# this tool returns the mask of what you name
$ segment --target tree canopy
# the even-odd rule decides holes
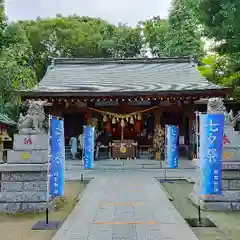
[[[171,57],[182,56],[195,56],[200,57],[204,55],[204,45],[202,39],[202,33],[198,23],[195,18],[193,14],[193,10],[191,8],[190,0],[173,0],[168,19],[162,19],[159,17],[155,17],[142,23],[146,42],[155,56],[167,56]]]
[[[214,83],[233,87],[237,92],[240,85],[240,20],[240,0],[172,0],[168,19],[163,19],[159,16],[140,22],[134,28],[123,24],[115,25],[101,19],[75,15],[65,17],[59,14],[53,18],[20,21],[11,23],[6,21],[3,0],[0,1],[0,100],[2,106],[15,101],[16,89],[30,88],[40,81],[44,75],[52,57],[77,57],[81,58],[102,57],[132,58],[145,55],[147,49],[149,48],[153,56],[158,57],[193,56],[197,56],[205,65],[199,68],[202,74]],[[204,51],[203,37],[215,40],[215,55],[208,55]]]
[[[100,19],[85,17],[81,17],[76,15],[65,17],[59,15],[55,18],[47,19],[39,19],[35,21],[22,21],[20,22],[25,30],[33,50],[34,62],[34,66],[39,80],[44,76],[46,67],[49,63],[49,57],[77,57],[81,58],[88,57],[125,57],[123,58],[134,57],[140,53],[142,46],[141,29],[138,27],[130,27],[123,25],[114,26],[114,25]]]
[[[235,54],[236,52],[240,52],[240,24],[239,26],[240,18],[240,0],[198,0],[194,1],[192,0],[192,6],[196,5],[195,6],[195,15],[199,22],[203,25],[205,34],[209,38],[214,39],[220,43],[218,49],[219,53],[231,53]]]
[[[240,0],[196,0],[198,1],[191,0],[187,0],[191,2],[191,7],[193,11],[195,19],[203,28],[204,35],[208,38],[214,40],[215,42],[213,49],[216,53],[216,57],[214,62],[213,70],[216,71],[216,65],[218,70],[219,66],[221,66],[221,75],[213,79],[213,81],[216,81],[225,86],[232,87],[234,90],[234,97],[240,101],[239,95],[240,81],[240,24],[239,26],[240,18]]]

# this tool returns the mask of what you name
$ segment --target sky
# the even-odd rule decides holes
[[[65,16],[70,15],[76,14],[82,16],[99,17],[110,22],[114,24],[123,23],[133,26],[137,24],[141,20],[145,20],[157,15],[158,15],[162,18],[166,18],[168,14],[169,9],[171,0],[5,0],[7,17],[11,21],[31,19],[35,19],[39,16],[43,18],[46,17],[53,17],[59,13]]]

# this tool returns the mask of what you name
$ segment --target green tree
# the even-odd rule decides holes
[[[168,20],[164,19],[160,19],[160,17],[153,17],[153,18],[144,22],[140,22],[140,24],[143,28],[143,31],[146,45],[149,47],[153,55],[158,57],[167,56],[170,54],[167,50],[167,44],[168,40],[167,36],[169,28],[169,24]]]
[[[34,67],[39,81],[45,75],[46,68],[49,63],[49,57],[127,57],[134,57],[139,54],[142,47],[141,36],[140,37],[141,30],[139,27],[133,28],[123,25],[115,26],[103,20],[89,17],[80,17],[76,15],[65,17],[60,16],[62,15],[58,15],[54,18],[50,19],[38,19],[35,21],[21,21],[21,23],[28,34],[28,38],[32,46],[34,54]]]
[[[219,80],[219,83],[225,86],[232,87],[234,91],[234,98],[240,99],[239,89],[240,87],[240,24],[239,26],[240,18],[240,0],[199,0],[195,1],[191,0],[191,7],[194,13],[195,18],[202,26],[204,30],[204,34],[207,38],[215,40],[215,44],[213,50],[219,54],[221,58],[225,60],[223,73]]]
[[[4,107],[8,102],[16,103],[16,91],[21,89],[25,89],[33,87],[36,83],[36,76],[34,71],[28,63],[30,57],[32,53],[31,45],[28,40],[25,32],[19,23],[13,23],[6,26],[4,30],[4,39],[5,39],[0,56],[0,94],[1,106]]]
[[[199,0],[195,1],[191,0],[192,2],[192,9],[195,10],[195,15],[199,22],[204,26],[205,34],[208,38],[213,39],[218,42],[217,51],[221,53],[231,53],[235,54],[236,52],[240,52],[240,1],[238,0]]]
[[[191,8],[190,0],[173,0],[171,8],[169,14],[169,19],[160,19],[160,17],[155,17],[149,20],[140,23],[143,27],[144,35],[146,43],[151,50],[153,55],[161,57],[162,56],[174,57],[181,56],[193,56],[202,57],[204,54],[204,45],[202,39],[202,32],[199,24],[194,17],[193,11]]]
[[[4,36],[3,34],[5,22],[5,17],[4,4],[4,0],[0,0],[0,49],[1,49],[4,43]]]
[[[138,26],[135,28],[130,27],[125,25],[119,24],[114,30],[111,41],[112,41],[112,43],[108,51],[110,57],[118,57],[127,58],[131,57],[131,58],[135,57],[140,54],[140,53],[143,43],[141,35],[141,28]]]
[[[168,39],[166,47],[169,52],[169,56],[188,56],[192,55],[199,56],[203,56],[204,53],[203,48],[204,44],[201,38],[202,36],[201,29],[198,23],[195,19],[191,7],[191,0],[173,0],[172,3],[169,15],[169,30],[167,36]]]
[[[209,55],[202,59],[201,58],[202,65],[198,67],[200,73],[210,81],[216,84],[221,85],[225,87],[229,87],[233,89],[233,96],[235,100],[240,101],[240,71],[236,71],[234,65],[232,61],[232,57],[228,55],[212,54],[214,55]]]

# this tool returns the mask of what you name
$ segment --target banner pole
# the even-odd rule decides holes
[[[200,138],[199,131],[199,122],[200,118],[199,117],[200,113],[197,111],[195,112],[196,120],[195,134],[196,138],[196,159],[197,157],[196,161],[197,161],[199,166],[198,166],[200,169],[200,165],[199,150],[199,136]],[[201,194],[199,191],[198,204],[197,208],[198,212],[198,221],[200,227],[201,225],[201,215],[200,198],[200,194]],[[201,192],[201,181],[200,184],[200,189],[199,189]]]
[[[49,197],[50,193],[50,177],[51,179],[50,172],[50,165],[51,161],[50,158],[52,157],[51,144],[51,123],[52,115],[48,115],[48,162],[47,173],[48,177],[47,184],[47,203],[45,218],[45,222],[47,226],[49,223],[49,207],[48,204],[49,206],[50,195]]]

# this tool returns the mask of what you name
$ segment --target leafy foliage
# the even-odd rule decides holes
[[[0,0],[0,51],[4,43],[4,37],[3,33],[4,29],[5,18],[4,5],[4,1],[2,0]]]
[[[240,18],[240,0],[198,0],[191,3],[193,7],[195,4],[195,15],[199,21],[203,26],[205,31],[205,35],[209,38],[214,39],[219,42],[217,50],[221,53],[231,53],[235,54],[236,52],[240,52],[240,24],[239,26]]]
[[[98,18],[82,17],[76,15],[65,17],[59,14],[55,18],[39,19],[28,21],[21,21],[14,23],[6,23],[3,0],[0,1],[0,104],[11,113],[10,103],[16,103],[16,90],[33,87],[44,75],[52,57],[104,58],[108,57],[131,58],[144,54],[147,46],[155,57],[198,56],[206,65],[198,67],[202,74],[214,83],[235,88],[235,96],[238,96],[240,81],[240,4],[240,0],[173,0],[168,19],[162,19],[158,16],[143,22],[139,22],[138,26],[132,27],[120,24],[116,26]],[[207,37],[216,41],[215,50],[218,54],[205,56],[202,37]]]
[[[168,36],[169,24],[168,20],[162,19],[159,18],[161,17],[153,17],[153,18],[144,22],[140,22],[140,24],[143,28],[144,35],[146,44],[150,49],[153,55],[159,57],[163,56],[164,57],[169,55],[169,53],[167,49]]]
[[[169,56],[189,56],[193,55],[198,56],[203,56],[203,43],[201,39],[202,35],[201,30],[198,24],[193,15],[192,8],[191,10],[190,0],[173,0],[169,16],[169,24],[170,26],[168,34],[168,42],[167,47],[169,51]]]
[[[32,68],[28,67],[28,60],[32,53],[32,49],[25,32],[20,23],[12,23],[4,27],[4,43],[0,56],[0,100],[1,110],[11,114],[11,112],[17,110],[13,108],[17,103],[16,91],[21,89],[25,89],[33,87],[36,83],[36,77],[35,73]]]
[[[191,7],[193,10],[196,21],[201,24],[204,30],[204,34],[207,38],[215,40],[215,45],[213,49],[216,53],[217,59],[216,63],[221,66],[222,70],[220,71],[222,72],[221,76],[215,77],[214,81],[218,80],[218,83],[224,86],[232,87],[234,91],[234,96],[239,102],[240,98],[240,30],[240,0],[198,0],[196,1],[192,0],[188,0],[191,1]],[[216,65],[212,66],[212,71],[216,71]],[[219,69],[218,65],[217,69]]]
[[[147,21],[141,23],[143,26],[144,33],[146,42],[152,51],[153,55],[161,57],[162,56],[174,57],[179,56],[192,56],[194,55],[200,57],[204,54],[201,30],[197,22],[194,17],[191,7],[190,0],[173,0],[168,20],[164,19],[160,19],[160,17],[155,17]]]
[[[81,58],[92,57],[96,58],[99,57],[134,57],[139,54],[142,47],[141,29],[138,27],[134,28],[123,25],[115,26],[103,20],[94,18],[82,17],[76,15],[65,17],[59,15],[55,18],[49,19],[39,19],[35,21],[20,21],[28,35],[28,39],[32,46],[34,55],[34,67],[39,81],[44,76],[50,57],[77,57]]]

